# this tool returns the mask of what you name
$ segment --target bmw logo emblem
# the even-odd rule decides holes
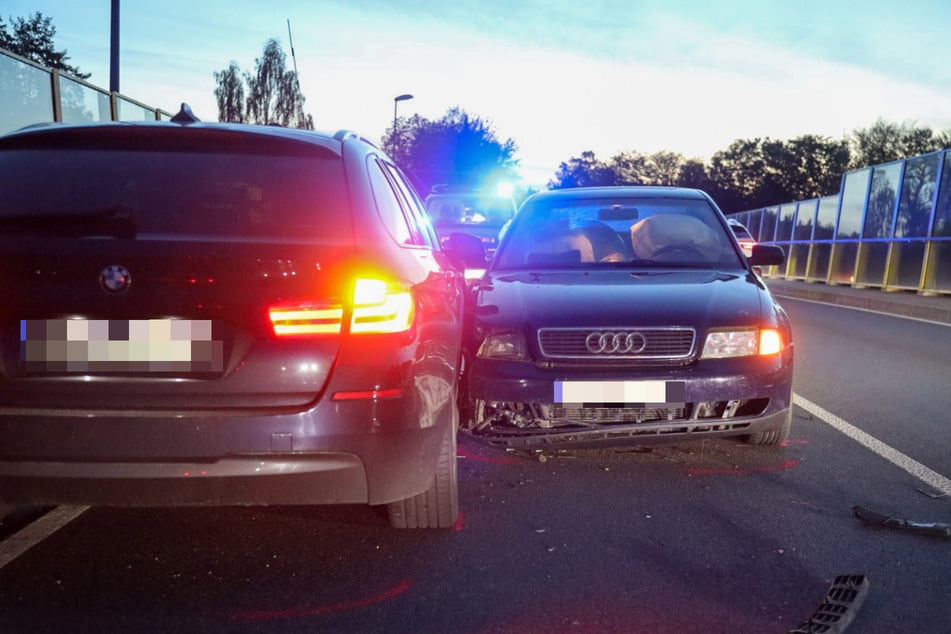
[[[123,292],[127,290],[131,284],[131,275],[127,268],[120,265],[111,265],[102,270],[98,279],[103,290],[109,293],[115,294]]]

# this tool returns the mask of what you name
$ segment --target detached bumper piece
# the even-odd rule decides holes
[[[864,575],[843,575],[836,577],[826,596],[825,600],[808,621],[789,631],[789,634],[839,634],[845,631],[854,619],[867,595],[870,584]]]
[[[926,523],[891,517],[874,512],[859,506],[855,506],[851,508],[857,517],[867,524],[902,530],[923,535],[951,539],[951,524],[937,523]]]

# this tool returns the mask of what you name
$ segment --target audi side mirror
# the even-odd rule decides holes
[[[485,269],[487,262],[486,251],[481,239],[476,236],[459,232],[452,232],[444,242],[445,251],[452,262],[461,269]]]
[[[780,265],[784,263],[785,259],[785,254],[782,248],[778,245],[764,244],[757,244],[752,247],[752,253],[748,260],[751,266],[763,266]]]

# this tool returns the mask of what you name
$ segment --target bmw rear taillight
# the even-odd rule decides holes
[[[353,334],[398,333],[407,331],[412,327],[415,311],[413,297],[408,289],[378,279],[368,278],[358,278],[354,283],[349,310],[342,303],[322,302],[314,300],[292,300],[270,305],[267,310],[268,316],[274,335],[281,338],[290,337],[308,337],[338,335],[344,331],[345,313],[350,313],[349,332]]]
[[[302,300],[287,302],[270,306],[267,311],[275,335],[279,337],[303,337],[340,334],[342,328],[343,310],[342,306],[328,306]]]
[[[377,279],[357,279],[354,286],[353,301],[353,311],[350,329],[350,333],[397,333],[409,330],[412,325],[414,314],[414,304],[412,295],[408,290]]]

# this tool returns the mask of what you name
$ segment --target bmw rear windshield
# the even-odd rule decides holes
[[[152,134],[127,139],[107,132],[102,139],[62,137],[6,139],[0,146],[0,234],[51,232],[52,236],[83,221],[94,221],[97,227],[122,226],[129,237],[172,236],[183,239],[236,238],[256,240],[287,239],[338,243],[351,241],[353,231],[341,157],[320,146],[233,135],[194,135],[184,141],[185,133],[166,129],[162,137]],[[168,136],[181,136],[171,143]]]

